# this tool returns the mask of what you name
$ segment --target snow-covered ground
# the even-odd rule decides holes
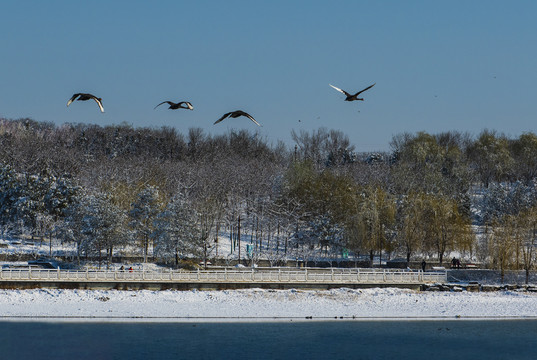
[[[537,318],[537,297],[535,293],[505,291],[486,293],[460,292],[422,292],[399,289],[343,289],[320,291],[286,290],[263,290],[259,289],[220,291],[126,291],[108,290],[104,291],[43,289],[39,290],[0,290],[0,320],[125,321],[240,321],[305,320],[311,318],[315,320],[366,319],[428,319],[523,318]]]
[[[537,318],[537,293],[506,291],[481,293],[463,292],[421,292],[399,289],[342,289],[323,291],[289,290],[172,291],[61,290],[49,289],[35,290],[0,290],[0,320],[125,321],[238,321],[305,320],[368,319],[418,319]],[[0,239],[0,254],[32,254],[36,257],[50,254],[49,243],[31,242],[14,239]],[[74,253],[74,249],[59,243],[53,243],[52,254]],[[220,241],[219,256],[230,257],[229,241]],[[135,268],[153,269],[156,265],[134,264]]]

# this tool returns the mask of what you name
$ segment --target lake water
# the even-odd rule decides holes
[[[497,359],[537,359],[537,320],[470,321],[459,320],[455,321],[305,321],[233,323],[149,323],[139,322],[129,323],[15,322],[0,322],[0,359],[90,359],[94,360],[121,359],[298,359]]]

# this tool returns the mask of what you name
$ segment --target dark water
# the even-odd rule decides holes
[[[39,322],[0,322],[0,359],[233,359],[452,359],[537,359],[537,320],[515,320],[511,321],[367,321],[232,323],[61,323]]]

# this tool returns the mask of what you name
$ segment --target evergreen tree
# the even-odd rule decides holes
[[[193,248],[195,240],[200,237],[199,230],[196,224],[197,215],[193,208],[182,194],[178,194],[168,203],[166,207],[156,218],[154,222],[154,231],[152,235],[155,243],[155,254],[163,259],[173,258],[177,267],[179,263],[180,258],[190,256],[196,252]]]
[[[161,206],[161,202],[159,199],[159,191],[155,186],[148,185],[139,192],[135,200],[131,205],[131,209],[129,212],[130,226],[133,231],[133,235],[136,240],[140,242],[143,252],[144,262],[147,262],[148,258],[149,248],[151,241],[151,235],[154,231],[154,221],[159,213]]]

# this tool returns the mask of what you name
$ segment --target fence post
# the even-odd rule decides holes
[[[89,270],[90,269],[86,268],[86,280],[89,280]]]
[[[57,278],[60,279],[61,279],[60,273],[60,269],[58,266],[57,271]]]

